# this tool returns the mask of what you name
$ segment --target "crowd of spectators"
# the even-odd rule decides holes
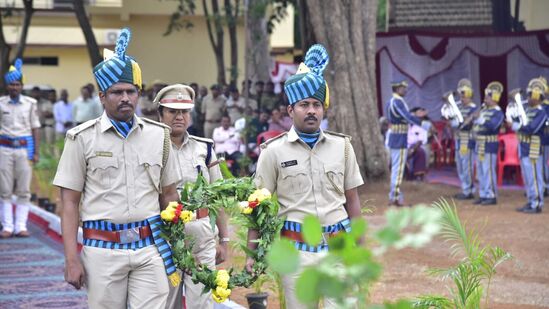
[[[251,158],[253,163],[259,153],[258,143],[266,141],[262,133],[269,131],[269,137],[289,130],[292,126],[292,121],[288,114],[286,99],[283,91],[275,94],[275,86],[272,81],[242,82],[240,89],[234,86],[214,84],[208,87],[194,83],[188,84],[196,91],[195,106],[192,112],[192,125],[188,128],[189,134],[214,139],[217,154],[224,157],[227,161],[232,163],[233,172],[239,172],[239,160],[244,156]],[[42,126],[42,140],[46,143],[52,143],[56,140],[62,139],[70,128],[92,119],[98,118],[102,114],[103,109],[94,85],[90,83],[81,87],[80,94],[76,99],[69,101],[69,93],[64,89],[60,90],[58,97],[55,90],[42,90],[38,87],[33,87],[29,94],[37,100]],[[155,121],[159,121],[158,106],[153,102],[156,94],[169,84],[156,79],[150,86],[144,87],[138,102],[136,112],[138,116],[145,117]],[[324,120],[322,128],[326,129],[326,124]]]

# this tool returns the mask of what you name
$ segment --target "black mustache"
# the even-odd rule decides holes
[[[123,104],[119,106],[118,107],[117,109],[119,110],[125,107],[129,107],[132,108],[134,107],[130,104]]]
[[[305,121],[312,120],[316,121],[319,120],[315,117],[313,116],[309,116],[304,119]]]

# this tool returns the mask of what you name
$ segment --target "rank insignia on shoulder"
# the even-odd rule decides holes
[[[282,162],[281,165],[282,168],[284,168],[297,165],[298,164],[297,160],[292,160],[290,161]]]

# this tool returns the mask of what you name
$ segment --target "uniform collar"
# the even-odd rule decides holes
[[[393,97],[398,99],[403,100],[403,96],[402,98],[399,94],[396,93],[391,94],[393,95]]]
[[[301,140],[294,126],[292,126],[288,133],[288,141],[291,142],[301,141]],[[318,139],[317,144],[325,139],[325,135],[322,129],[320,127],[320,134]],[[302,142],[304,143],[303,140]]]
[[[11,104],[16,104],[21,102],[21,95],[19,95],[14,99],[12,99],[12,98],[8,96],[9,97],[9,101],[7,101]]]
[[[100,120],[101,128],[101,132],[103,133],[112,128],[116,130],[113,125],[109,118],[106,114],[106,112],[103,112],[103,113]],[[144,123],[144,121],[139,117],[138,117],[134,114],[134,126],[135,128],[136,124],[141,128],[143,127]]]

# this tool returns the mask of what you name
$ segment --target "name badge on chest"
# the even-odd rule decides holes
[[[290,161],[286,161],[281,163],[281,167],[284,168],[297,165],[297,160],[292,160]]]

